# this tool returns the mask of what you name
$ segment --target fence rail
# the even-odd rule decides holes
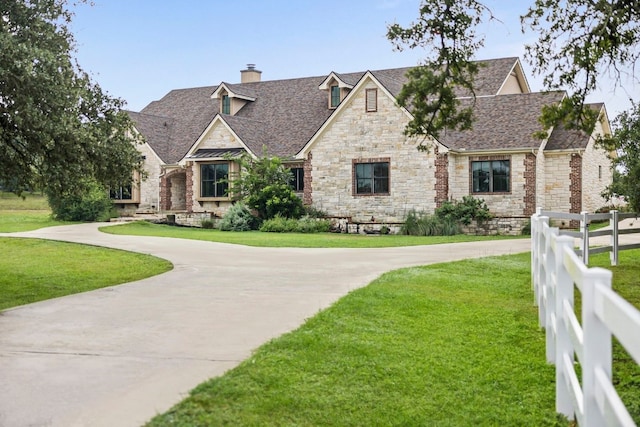
[[[612,384],[612,336],[616,337],[636,363],[640,364],[640,311],[611,289],[612,272],[601,268],[588,268],[573,250],[574,237],[561,235],[559,228],[549,227],[549,217],[535,213],[531,220],[532,242],[532,279],[535,301],[539,309],[539,321],[546,333],[546,357],[548,362],[556,365],[556,411],[576,420],[581,427],[604,426],[636,426]],[[582,303],[580,321],[574,310],[574,292],[576,288],[580,291]],[[581,366],[581,382],[575,368],[576,357]]]
[[[620,251],[640,248],[640,244],[631,244],[619,245],[619,239],[620,235],[640,233],[640,228],[623,229],[619,229],[619,222],[624,219],[629,218],[638,218],[640,214],[636,213],[623,213],[613,210],[608,213],[595,213],[581,212],[581,214],[546,211],[538,208],[536,215],[548,217],[552,220],[559,219],[575,221],[580,223],[580,231],[560,230],[558,234],[579,239],[580,241],[579,249],[576,249],[576,253],[581,256],[584,264],[588,265],[590,255],[599,253],[610,252],[610,265],[617,265],[619,260],[618,256]],[[594,247],[590,247],[590,238],[609,235],[610,237],[609,245]],[[609,220],[609,229],[590,231],[589,224],[593,221],[603,221]]]

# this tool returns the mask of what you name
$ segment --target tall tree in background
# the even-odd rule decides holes
[[[45,190],[49,196],[61,197],[86,191],[87,183],[98,184],[104,187],[125,185],[131,182],[133,170],[140,168],[140,156],[132,142],[132,122],[122,110],[122,101],[109,96],[83,71],[73,58],[74,40],[69,28],[72,15],[66,8],[66,0],[1,0],[0,8],[0,184],[9,185],[18,192],[26,188],[37,188]]]
[[[604,140],[604,146],[611,150],[616,150],[618,155],[614,160],[614,165],[619,169],[619,173],[614,174],[614,181],[612,185],[608,187],[607,192],[604,196],[613,196],[622,195],[626,197],[629,207],[636,212],[640,212],[640,104],[634,103],[633,108],[628,111],[621,113],[613,122],[614,128],[616,129],[613,136]]]
[[[583,107],[586,96],[596,88],[597,80],[604,72],[613,72],[618,81],[626,69],[631,69],[638,59],[640,2],[628,0],[536,0],[521,18],[523,31],[531,31],[538,35],[537,43],[526,46],[526,59],[532,64],[535,72],[543,76],[547,89],[567,89],[570,95],[564,102],[542,112],[542,121],[546,128],[562,123],[569,127],[591,131],[596,118],[593,110]],[[406,128],[406,134],[429,134],[435,136],[445,128],[465,129],[471,125],[469,108],[458,111],[459,104],[451,99],[452,85],[457,84],[473,93],[473,77],[475,73],[470,61],[484,40],[476,35],[475,29],[480,23],[493,18],[490,11],[480,0],[422,0],[418,21],[405,29],[397,24],[389,26],[387,36],[396,48],[409,47],[425,47],[428,53],[423,66],[432,67],[431,73],[420,67],[409,75],[409,79],[397,101],[404,106],[411,104],[415,118]]]

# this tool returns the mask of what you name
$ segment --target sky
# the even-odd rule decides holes
[[[173,89],[218,85],[222,82],[236,83],[240,81],[240,71],[250,63],[262,72],[262,81],[313,76],[326,76],[332,71],[341,73],[411,66],[417,65],[428,53],[420,49],[397,52],[386,38],[387,25],[395,23],[408,27],[418,16],[419,0],[94,0],[93,5],[83,4],[72,6],[75,16],[71,26],[76,42],[76,58],[83,69],[111,95],[125,100],[127,109],[138,111]],[[475,59],[486,59],[516,56],[524,60],[524,44],[535,42],[535,36],[521,34],[519,17],[532,1],[520,0],[485,0],[498,20],[479,29],[487,40]],[[610,119],[631,106],[629,98],[640,99],[640,84],[625,82],[624,89],[616,89],[609,79],[603,77],[601,90],[591,96],[588,102],[606,102]],[[543,90],[541,79],[532,75],[531,66],[522,61],[532,91]]]

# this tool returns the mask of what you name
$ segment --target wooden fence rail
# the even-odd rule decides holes
[[[640,311],[611,289],[612,272],[601,268],[588,268],[573,250],[574,237],[561,235],[559,229],[549,226],[549,217],[537,214],[532,216],[532,282],[536,304],[539,308],[539,320],[546,333],[546,357],[548,362],[556,365],[556,411],[576,420],[581,427],[604,426],[636,426],[612,384],[612,336],[616,337],[636,363],[640,364]],[[581,320],[574,311],[574,292],[576,288],[581,292]],[[580,363],[582,374],[580,380],[575,368],[576,359]]]
[[[640,244],[633,244],[619,245],[620,235],[640,233],[640,228],[619,229],[619,222],[624,219],[629,218],[638,218],[640,214],[636,213],[621,213],[614,209],[608,213],[589,213],[584,211],[579,214],[575,213],[567,213],[548,211],[538,208],[535,215],[548,217],[552,220],[557,219],[580,222],[580,231],[560,230],[559,234],[573,237],[579,240],[579,249],[576,249],[576,253],[581,256],[584,264],[588,265],[590,255],[605,252],[609,252],[611,265],[617,265],[619,251],[640,248]],[[590,247],[590,238],[610,235],[609,245],[594,247]],[[593,231],[589,231],[589,224],[594,221],[602,221],[608,219],[610,228]]]

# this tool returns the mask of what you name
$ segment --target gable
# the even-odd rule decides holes
[[[207,128],[189,150],[185,157],[190,159],[197,158],[207,158],[214,154],[218,154],[226,152],[234,152],[245,151],[250,152],[238,136],[225,122],[219,114]]]

